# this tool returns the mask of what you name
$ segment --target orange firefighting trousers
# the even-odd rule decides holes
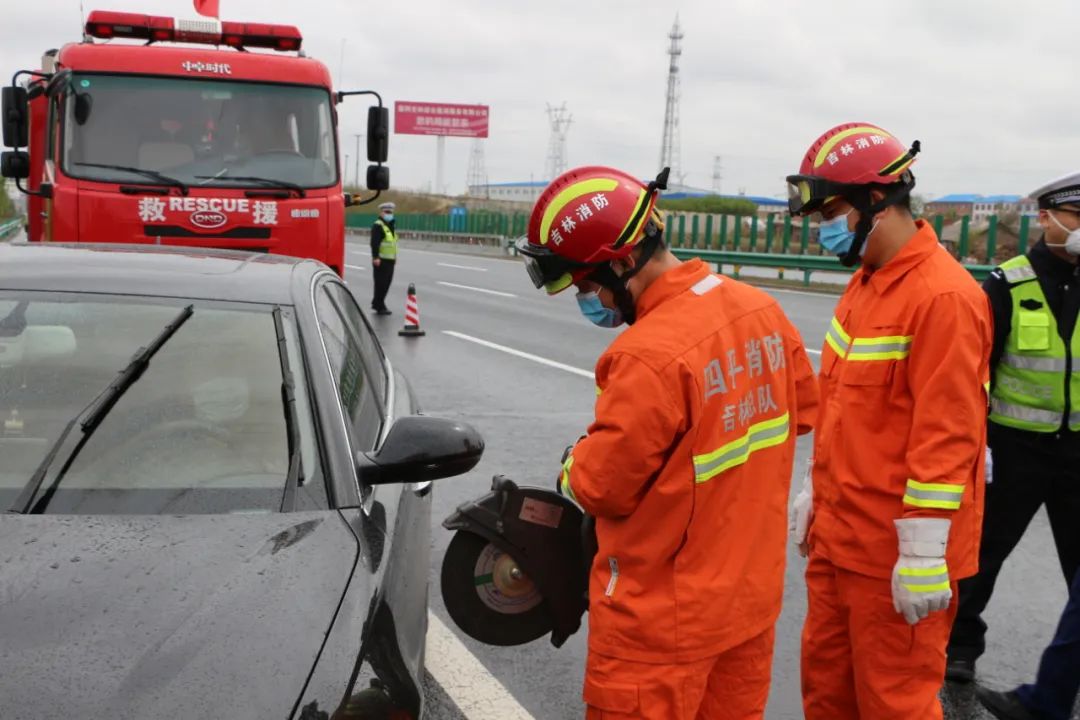
[[[937,693],[943,684],[946,661],[945,650],[957,607],[955,582],[953,602],[947,610],[934,613],[914,626],[909,626],[893,605],[890,579],[874,578],[840,568],[812,549],[806,573],[808,612],[803,633],[802,656],[802,692],[806,720],[941,720],[943,716]]]
[[[588,656],[583,696],[587,706],[586,720],[761,720],[764,715],[769,688],[775,631],[771,626],[767,631],[719,655],[694,662],[675,664],[652,664],[618,659],[590,652]]]

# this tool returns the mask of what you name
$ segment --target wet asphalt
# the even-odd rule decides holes
[[[461,418],[478,426],[486,439],[486,452],[479,466],[467,475],[437,482],[434,495],[431,610],[452,628],[439,593],[439,570],[450,534],[441,528],[440,521],[460,503],[488,491],[492,475],[503,474],[522,484],[553,486],[563,449],[581,435],[590,420],[595,395],[592,380],[447,334],[458,333],[590,371],[614,332],[595,328],[580,316],[571,292],[551,299],[534,290],[519,262],[490,256],[403,247],[388,302],[395,315],[373,318],[373,324],[394,364],[407,375],[426,413]],[[1003,570],[985,618],[990,625],[987,653],[979,664],[979,682],[1004,690],[1033,678],[1041,651],[1051,637],[1067,594],[1045,516],[1041,511]],[[518,648],[490,648],[458,633],[463,643],[536,720],[582,718],[581,689],[587,634],[584,628],[557,650],[545,638]],[[766,718],[781,720],[802,718],[799,684],[799,639],[806,605],[802,560],[793,552],[789,555],[783,613],[779,621],[771,691]],[[786,312],[802,333],[807,347],[819,351],[836,297],[775,290]],[[350,239],[347,262],[363,269],[348,268],[345,276],[365,309],[370,303],[371,275],[369,249],[358,239]],[[948,720],[990,718],[974,699],[972,686],[945,687],[943,697]],[[397,335],[402,323],[407,284],[416,283],[425,338],[402,338]],[[439,720],[463,717],[435,679],[428,678],[429,715]],[[799,474],[810,449],[810,440],[801,438],[795,465]]]

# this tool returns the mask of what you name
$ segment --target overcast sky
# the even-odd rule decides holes
[[[780,196],[784,193],[783,175],[796,171],[805,148],[823,131],[846,120],[878,123],[907,143],[920,138],[924,148],[915,167],[920,193],[930,197],[952,192],[1027,193],[1045,181],[1080,168],[1080,93],[1074,75],[1080,36],[1080,3],[1070,0],[1023,3],[1006,0],[907,0],[885,4],[853,0],[683,0],[674,4],[637,0],[303,0],[221,0],[222,19],[295,24],[303,31],[306,53],[325,62],[337,79],[344,37],[343,88],[377,88],[386,100],[485,103],[492,107],[491,136],[485,143],[487,170],[491,182],[544,179],[548,140],[547,103],[566,103],[573,116],[567,146],[569,165],[608,163],[643,177],[655,173],[659,160],[668,64],[666,36],[678,11],[685,34],[681,64],[681,155],[686,184],[711,188],[714,155],[723,156],[723,191]],[[0,68],[6,76],[15,68],[36,67],[42,51],[79,38],[79,0],[17,0],[18,12],[6,14],[0,35]],[[390,163],[394,186],[418,188],[434,183],[435,138],[396,135],[391,138]],[[190,0],[85,0],[85,7],[195,17]],[[450,138],[446,143],[446,181],[452,193],[464,190],[471,140]],[[366,101],[354,97],[340,108],[344,152],[355,152],[351,133],[363,131]]]

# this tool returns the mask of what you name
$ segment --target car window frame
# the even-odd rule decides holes
[[[346,433],[350,455],[354,464],[356,455],[361,444],[356,435],[352,420],[341,401],[340,388],[329,353],[327,341],[322,328],[323,323],[319,300],[320,293],[325,293],[327,300],[345,329],[347,341],[355,344],[361,361],[361,366],[365,381],[371,386],[370,370],[362,345],[354,336],[349,327],[349,322],[332,294],[327,291],[327,285],[340,284],[336,277],[328,273],[322,277],[317,278],[312,287],[312,311],[315,317],[315,331],[317,332],[331,382],[335,390],[334,402],[338,410],[338,414]],[[360,449],[363,452],[371,452],[380,446],[388,431],[390,417],[386,399],[372,392],[379,415],[380,426],[375,436],[373,447]],[[385,367],[384,356],[379,359]]]
[[[349,289],[345,284],[330,278],[324,284],[324,288],[334,287],[338,288],[348,302],[352,304],[363,326],[360,332],[366,332],[370,341],[369,345],[375,349],[377,357],[373,359],[377,364],[381,372],[381,394],[380,401],[384,403],[384,408],[389,395],[391,380],[391,370],[384,350],[367,318]],[[340,306],[334,295],[330,294],[331,301],[342,317],[347,320],[347,315]],[[357,338],[357,342],[363,356],[365,343]],[[353,331],[346,321],[346,331],[352,335]],[[385,419],[391,415],[388,411],[383,414]],[[371,367],[367,363],[365,367]]]

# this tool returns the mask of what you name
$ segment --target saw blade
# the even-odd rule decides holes
[[[461,529],[452,538],[442,564],[441,581],[443,600],[452,619],[467,635],[486,644],[500,646],[513,646],[533,641],[551,632],[553,624],[538,588],[520,569],[512,557],[480,536]]]

